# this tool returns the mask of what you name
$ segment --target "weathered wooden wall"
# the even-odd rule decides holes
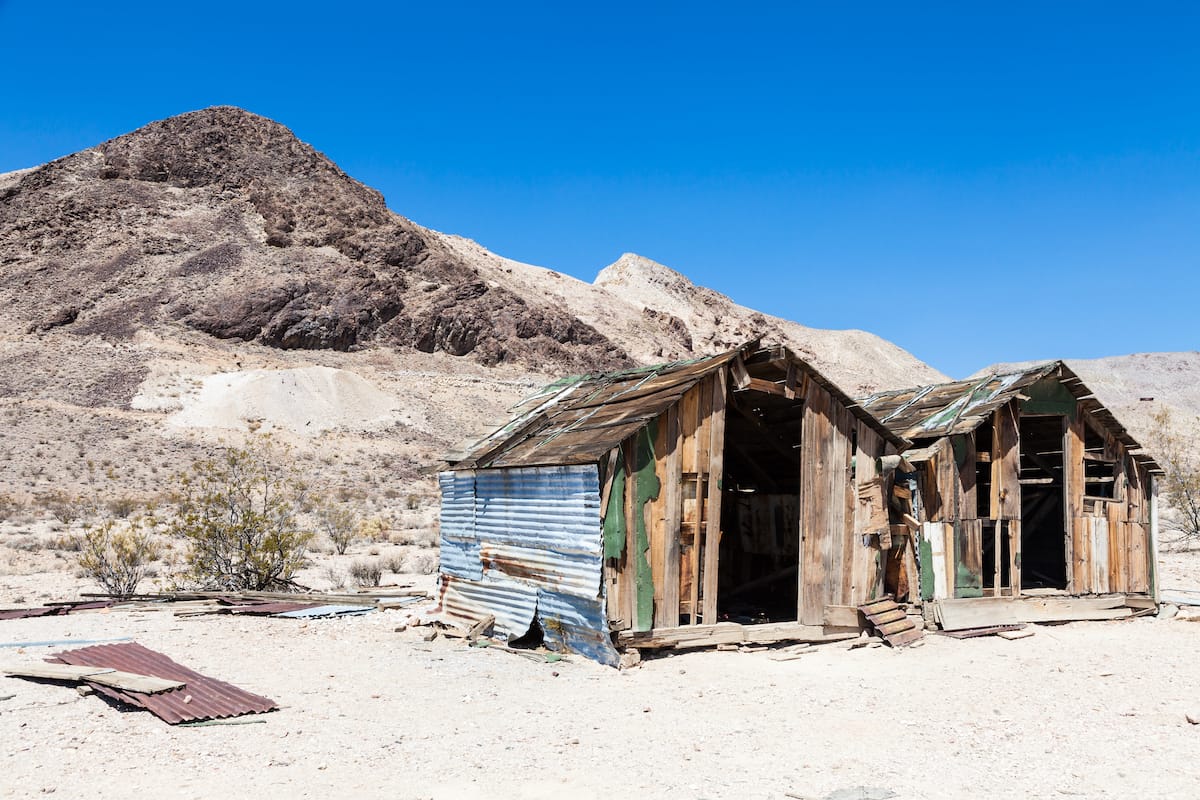
[[[719,552],[721,494],[719,489],[723,468],[724,412],[727,374],[724,368],[700,381],[642,431],[621,444],[619,457],[625,466],[623,510],[627,546],[624,555],[606,562],[609,616],[617,629],[645,631],[655,627],[675,627],[685,615],[693,622],[716,622],[716,556]],[[639,524],[646,533],[644,539],[637,536]]]
[[[878,516],[870,503],[859,503],[859,488],[878,478],[878,460],[884,453],[883,439],[860,422],[824,388],[810,380],[806,388],[801,440],[800,532],[801,544],[799,583],[799,622],[808,625],[822,625],[827,606],[856,606],[873,598],[881,590],[884,568],[877,530],[869,530]]]
[[[1067,459],[1067,510],[1070,535],[1069,590],[1075,594],[1128,592],[1143,593],[1150,591],[1151,561],[1149,536],[1150,478],[1146,470],[1130,457],[1124,445],[1109,434],[1084,411],[1068,423],[1065,444]],[[1090,498],[1085,495],[1085,437],[1088,424],[1104,436],[1104,459],[1115,462],[1113,498]]]
[[[922,529],[922,568],[931,573],[922,577],[922,596],[938,598],[978,596],[982,535],[994,536],[995,572],[988,581],[994,586],[1000,584],[1002,541],[1007,541],[1009,581],[1003,595],[1019,595],[1021,563],[1020,402],[1016,399],[994,412],[991,454],[990,525],[982,525],[975,507],[975,482],[976,457],[974,434],[950,436],[939,440],[921,475],[921,492],[926,523]],[[1128,455],[1124,445],[1093,420],[1085,409],[1064,415],[1064,529],[1069,593],[1149,592],[1152,569],[1149,536],[1149,474]],[[1114,498],[1085,498],[1086,425],[1103,434],[1105,444],[1103,458],[1114,461]]]

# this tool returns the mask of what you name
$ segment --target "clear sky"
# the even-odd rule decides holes
[[[0,171],[37,165],[173,114],[217,104],[235,104],[282,122],[357,178],[383,191],[391,209],[433,228],[467,236],[507,257],[559,269],[586,280],[628,250],[653,258],[749,306],[812,326],[870,329],[957,378],[996,361],[1200,349],[1200,7],[1193,3],[814,3],[324,2],[84,3],[0,0]]]

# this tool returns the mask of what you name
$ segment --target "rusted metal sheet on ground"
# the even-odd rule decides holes
[[[151,695],[120,690],[94,683],[89,683],[96,691],[121,702],[146,709],[170,724],[268,712],[278,708],[275,701],[197,672],[174,661],[165,655],[151,650],[135,643],[96,646],[61,652],[47,660],[54,663],[101,667],[184,682],[183,688]]]
[[[298,609],[288,610],[273,614],[276,618],[309,619],[363,615],[376,611],[376,606],[348,605],[320,605],[316,606],[306,606]]]
[[[75,611],[101,609],[111,607],[116,601],[109,600],[107,601],[77,601],[57,603],[53,603],[46,606],[15,609],[0,610],[0,620],[7,620],[31,618],[46,616],[56,616],[69,614]]]

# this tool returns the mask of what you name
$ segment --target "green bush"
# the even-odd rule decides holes
[[[84,574],[97,582],[109,596],[124,598],[134,594],[150,563],[157,559],[159,554],[145,520],[135,518],[121,523],[111,520],[106,521],[85,531],[79,538],[79,564]]]
[[[303,486],[295,474],[290,451],[263,437],[242,448],[228,448],[220,457],[196,462],[188,473],[181,477],[171,533],[188,543],[182,580],[202,587],[223,590],[274,590],[295,588],[294,575],[307,562],[307,550],[314,534],[300,527],[298,517],[303,500]]]

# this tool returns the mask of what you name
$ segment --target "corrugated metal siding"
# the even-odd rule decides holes
[[[470,471],[440,473],[439,480],[442,497],[440,519],[440,572],[467,580],[481,580],[483,567],[480,558],[479,541],[475,534],[475,473]]]
[[[167,656],[134,643],[83,648],[59,653],[47,661],[83,666],[102,667],[183,682],[186,686],[152,695],[115,689],[101,684],[89,683],[96,691],[125,703],[144,708],[170,724],[188,721],[231,717],[274,710],[278,707],[273,700],[251,693],[225,682],[210,678],[175,662]]]
[[[589,465],[444,472],[439,479],[443,491],[442,522],[440,604],[443,615],[461,620],[474,620],[489,614],[497,617],[496,632],[513,639],[527,632],[536,614],[549,646],[580,653],[605,663],[615,663],[616,655],[609,640],[603,593],[603,570],[598,467]]]

